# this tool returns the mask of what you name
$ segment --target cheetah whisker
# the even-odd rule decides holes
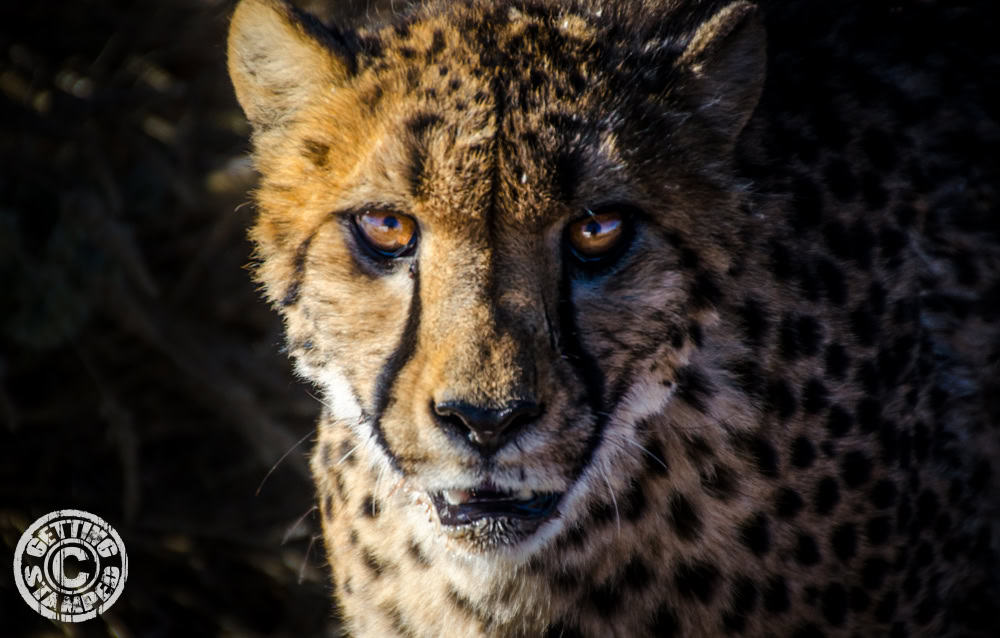
[[[603,477],[608,488],[611,499],[615,509],[617,531],[620,536],[621,531],[620,514],[614,491],[611,485],[607,469],[603,462],[600,466],[600,470]]]
[[[623,441],[632,445],[655,461],[666,470],[669,469],[664,460],[659,457],[654,453],[641,444],[633,440],[626,438],[622,438]]]
[[[313,505],[295,521],[285,533],[282,538],[281,545],[285,545],[290,538],[303,522],[307,516],[308,516],[318,509],[316,505]]]
[[[311,536],[305,553],[302,560],[299,570],[297,582],[298,586],[302,584],[304,580],[306,567],[313,548],[317,539],[321,539],[323,535],[319,534]]]
[[[283,461],[287,458],[289,454],[303,443],[309,437],[314,434],[314,431],[310,430],[284,453],[272,466],[264,476],[255,493],[255,497],[260,494],[264,485],[268,479]]]
[[[345,453],[334,465],[334,467],[338,467],[342,464],[359,448],[361,444],[359,443]]]

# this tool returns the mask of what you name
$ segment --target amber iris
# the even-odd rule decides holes
[[[586,260],[599,259],[613,250],[624,236],[625,220],[622,214],[615,212],[600,212],[591,214],[571,224],[567,231],[567,238],[574,252],[581,258]]]
[[[355,223],[363,238],[373,250],[385,256],[397,257],[406,255],[415,245],[417,225],[414,219],[408,216],[393,212],[367,211],[355,216]]]

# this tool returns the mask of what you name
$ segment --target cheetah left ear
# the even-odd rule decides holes
[[[755,109],[760,97],[766,72],[766,34],[757,14],[757,6],[742,0],[727,5],[699,27],[675,65],[687,75],[686,92],[697,105],[698,111],[730,145],[734,144]]]
[[[283,125],[304,105],[346,82],[355,71],[356,53],[352,48],[349,36],[326,28],[313,17],[297,9],[286,0],[242,0],[236,8],[230,26],[228,42],[228,67],[239,102],[255,130],[260,132]]]

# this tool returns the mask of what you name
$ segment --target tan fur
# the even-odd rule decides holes
[[[980,484],[997,445],[982,388],[992,380],[990,352],[1000,352],[995,318],[976,310],[997,277],[1000,249],[987,234],[959,229],[921,234],[946,222],[951,181],[914,200],[912,177],[864,145],[875,129],[915,137],[882,111],[836,94],[846,142],[809,154],[766,150],[781,135],[809,140],[826,133],[809,113],[785,113],[794,54],[768,63],[763,22],[749,2],[427,4],[392,24],[356,32],[325,31],[278,0],[242,0],[230,30],[229,65],[238,98],[254,128],[254,157],[262,178],[257,194],[256,277],[284,319],[297,369],[323,391],[325,406],[312,462],[339,611],[352,635],[467,636],[780,634],[871,635],[960,633],[963,600],[982,590],[995,492]],[[429,494],[488,482],[502,489],[563,493],[555,515],[524,538],[502,524],[454,529],[441,525]],[[516,400],[534,400],[544,413],[488,459],[439,423],[431,406],[453,400],[494,408]],[[639,210],[628,250],[604,272],[588,275],[563,248],[563,229],[602,204]],[[384,263],[368,258],[350,229],[351,213],[391,209],[415,218],[420,230],[415,255]],[[874,212],[836,171],[874,174],[886,200]],[[960,289],[974,308],[963,317],[919,301]],[[965,249],[982,277],[956,284],[948,256]],[[995,207],[987,165],[964,186]],[[926,127],[915,144],[932,145],[950,132]],[[892,212],[906,206],[918,217],[903,224]],[[997,137],[995,125],[982,123],[981,139]],[[815,189],[816,210],[801,203]]]

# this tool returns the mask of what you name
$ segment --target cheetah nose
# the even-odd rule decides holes
[[[465,436],[484,453],[488,454],[496,451],[508,441],[520,430],[538,418],[543,410],[536,402],[525,400],[515,400],[499,408],[488,408],[459,401],[435,403],[433,409],[439,423],[454,433]]]

